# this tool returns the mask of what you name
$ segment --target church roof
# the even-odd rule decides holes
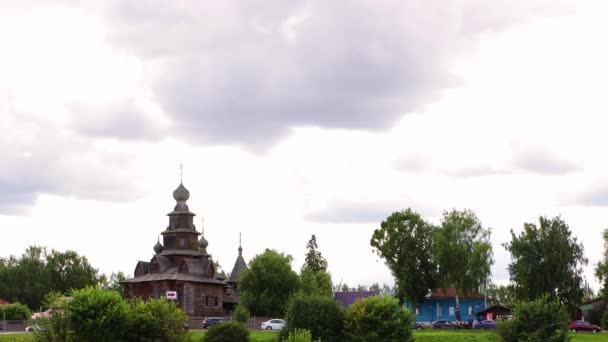
[[[248,269],[247,265],[242,255],[240,253],[237,258],[229,278],[229,282],[231,282],[235,283],[238,281],[239,277],[244,271]]]
[[[223,298],[223,302],[227,303],[231,303],[238,304],[240,301],[240,296],[238,292],[234,288],[230,287],[228,287],[225,294]]]
[[[149,282],[167,280],[175,280],[195,282],[201,283],[218,284],[222,285],[224,282],[211,278],[205,277],[200,275],[184,273],[178,273],[178,267],[172,267],[165,272],[157,273],[149,273],[139,277],[128,279],[123,281],[123,283],[128,283]]]

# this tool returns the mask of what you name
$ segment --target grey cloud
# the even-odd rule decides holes
[[[524,145],[520,145],[516,147],[512,162],[514,168],[521,171],[534,173],[560,175],[584,170],[584,164],[579,161],[572,160],[566,157],[559,156],[550,149],[539,145],[529,144]]]
[[[115,152],[96,144],[91,140],[73,134],[59,127],[51,121],[32,117],[26,113],[15,112],[9,105],[1,109],[3,119],[0,123],[0,129],[6,133],[0,136],[0,146],[5,146],[0,151],[0,161],[3,166],[0,170],[0,214],[26,214],[40,194],[50,194],[72,196],[82,199],[121,201],[135,200],[142,192],[132,179],[141,176],[133,172],[133,155],[126,151]]]
[[[587,206],[608,207],[608,182],[605,180],[597,180],[594,184],[586,186],[582,188],[572,192],[568,197],[562,204],[569,205],[582,205]]]
[[[439,96],[442,90],[459,84],[460,80],[449,72],[450,61],[462,47],[457,44],[469,44],[472,36],[489,28],[507,26],[540,11],[533,7],[546,1],[524,1],[527,5],[507,5],[495,3],[490,7],[478,1],[457,1],[442,3],[412,1],[341,3],[322,1],[296,2],[193,2],[188,4],[169,2],[152,3],[115,1],[108,6],[104,17],[112,30],[108,36],[111,44],[135,54],[149,68],[160,71],[153,84],[155,95],[176,126],[174,131],[195,141],[224,144],[237,143],[253,148],[270,144],[287,133],[291,126],[312,125],[335,128],[381,130],[389,127],[402,116]],[[285,34],[287,22],[293,22],[290,35]],[[505,18],[504,12],[513,14]]]
[[[126,98],[122,99],[115,99],[110,103],[96,104],[85,102],[75,102],[66,104],[66,108],[74,114],[74,119],[72,125],[72,129],[86,136],[99,137],[103,137],[109,134],[120,139],[130,140],[157,139],[163,136],[163,131],[159,123],[147,116],[143,108],[137,104],[135,98]]]
[[[441,211],[437,208],[419,203],[394,201],[378,200],[374,201],[370,200],[352,200],[336,198],[331,200],[329,205],[323,208],[306,211],[304,217],[309,220],[318,222],[337,223],[378,223],[385,219],[392,213],[396,211],[411,207],[425,217],[437,216]]]

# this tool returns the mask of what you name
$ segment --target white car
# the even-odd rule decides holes
[[[261,329],[266,330],[281,330],[286,323],[284,320],[280,319],[271,319],[271,320],[263,322],[261,325]]]

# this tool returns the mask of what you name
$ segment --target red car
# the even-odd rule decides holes
[[[574,321],[569,324],[569,329],[573,332],[586,331],[590,331],[595,333],[601,331],[601,328],[588,322],[584,321]]]

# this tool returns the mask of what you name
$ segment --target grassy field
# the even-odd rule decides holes
[[[415,331],[414,334],[416,342],[500,342],[500,338],[494,332],[482,331],[440,331],[426,330],[424,331]],[[591,333],[570,334],[573,337],[572,342],[590,342],[594,341],[603,342],[608,342],[608,333],[593,334]],[[24,333],[22,334],[0,334],[0,342],[33,342],[33,334]],[[251,342],[276,342],[278,333],[274,332],[257,331],[251,333]],[[202,331],[196,331],[191,333],[192,341],[196,342],[201,341],[204,334]]]

